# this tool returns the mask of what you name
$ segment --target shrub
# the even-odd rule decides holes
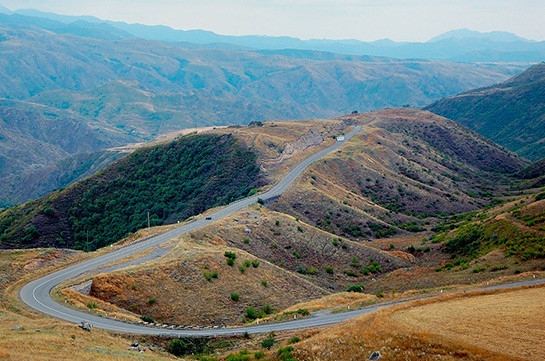
[[[261,205],[265,205],[263,204],[265,203],[263,199],[259,198],[258,198],[257,202]]]
[[[248,355],[247,351],[244,350],[237,354],[229,354],[225,360],[226,361],[249,361],[250,359],[250,355]]]
[[[395,245],[394,244],[390,244],[389,247],[390,249],[394,249],[395,247]]]
[[[183,340],[179,339],[172,339],[169,345],[168,351],[172,354],[176,356],[181,356],[186,354],[188,350],[188,346]]]
[[[277,341],[273,338],[266,338],[261,342],[261,346],[264,348],[269,349],[273,347],[276,342]]]
[[[249,267],[251,267],[249,266],[253,263],[249,260],[245,260],[243,263],[243,264],[246,268]]]
[[[234,266],[235,260],[232,258],[228,258],[227,260],[227,264],[230,266]]]
[[[278,220],[276,220],[275,223],[276,226],[279,226],[280,225],[280,221]]]
[[[380,290],[376,292],[376,296],[380,298],[384,297],[384,291],[382,290]]]
[[[326,269],[326,273],[330,274],[334,274],[334,270],[333,267],[329,266],[327,266]]]
[[[294,337],[293,337],[288,340],[288,344],[294,344],[300,342],[300,338],[296,336]]]
[[[149,316],[145,315],[140,317],[142,321],[150,323],[154,323],[155,322],[153,318]]]
[[[301,265],[299,265],[297,271],[298,273],[307,275],[314,275],[318,272],[317,271],[315,267],[311,267],[307,269],[305,268]]]
[[[289,361],[296,360],[293,355],[294,348],[292,346],[288,346],[284,348],[279,348],[277,352],[277,356],[279,361]]]
[[[297,226],[297,230],[302,233],[303,231],[304,233],[304,230],[301,226]]]
[[[307,309],[299,309],[295,312],[303,316],[308,316],[310,315],[310,311]]]
[[[363,285],[351,285],[347,290],[347,292],[355,292],[362,293],[365,288],[365,286]]]
[[[253,307],[249,307],[245,309],[246,318],[250,320],[254,320],[259,317],[258,316],[254,308]]]
[[[263,312],[268,315],[272,313],[272,309],[270,305],[269,304],[265,304],[263,307]]]
[[[250,239],[246,238],[242,241],[246,244],[249,244],[250,243]]]
[[[98,308],[98,305],[94,302],[89,302],[88,304],[87,302],[87,307],[90,309],[94,309]]]
[[[351,270],[346,269],[342,272],[346,275],[352,277],[356,277],[358,276],[357,273]]]
[[[260,262],[256,260],[253,260],[252,262],[252,266],[255,268],[257,268],[259,266]]]
[[[537,201],[545,199],[545,192],[541,192],[543,193],[539,193],[537,196],[536,194],[535,201]]]
[[[154,296],[152,299],[151,297],[148,301],[148,304],[151,305],[155,304],[156,303],[156,299]]]
[[[239,294],[237,293],[231,293],[230,296],[231,300],[235,301],[239,301]]]
[[[265,352],[261,351],[259,351],[254,353],[254,357],[256,360],[263,359],[265,356]]]
[[[506,265],[497,265],[499,266],[494,266],[489,270],[492,272],[508,269],[508,266]]]
[[[337,239],[333,239],[332,243],[336,248],[339,244],[339,243]]]
[[[247,270],[246,269],[245,265],[239,265],[238,268],[241,273],[243,273]]]
[[[237,257],[237,255],[233,252],[226,251],[224,254],[225,257],[229,259],[236,259]]]
[[[268,282],[265,280],[261,280],[261,284],[265,287],[268,287]]]
[[[211,282],[213,278],[218,278],[218,271],[209,272],[205,271],[204,270],[203,275],[207,281]]]
[[[472,271],[474,273],[478,273],[485,270],[485,266],[479,266],[475,267]]]

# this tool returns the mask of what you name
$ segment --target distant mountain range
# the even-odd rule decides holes
[[[117,153],[103,155],[102,150],[131,142],[147,141],[167,132],[200,126],[246,124],[252,121],[334,117],[354,111],[363,112],[387,107],[423,106],[443,97],[502,81],[526,68],[528,64],[468,64],[428,60],[407,60],[365,55],[349,55],[322,51],[282,48],[291,41],[301,42],[290,38],[246,37],[224,37],[204,31],[178,31],[168,28],[107,22],[91,17],[70,17],[27,10],[9,14],[5,11],[0,16],[0,99],[0,171],[0,205],[15,204],[63,187],[101,167],[90,164],[96,160],[101,166],[118,157]],[[318,43],[357,49],[359,41],[319,41]],[[506,34],[485,34],[484,39],[509,38]],[[228,39],[249,41],[244,45],[224,42]],[[393,46],[391,41],[379,41],[380,46]],[[256,46],[262,45],[259,50],[251,49],[250,40]],[[172,41],[145,40],[145,37]]]
[[[545,43],[528,40],[511,33],[498,31],[483,33],[466,29],[453,30],[435,37],[426,42],[396,42],[386,39],[370,42],[365,42],[352,39],[340,40],[317,39],[303,40],[293,37],[283,36],[279,37],[250,35],[246,36],[234,36],[220,35],[210,31],[200,30],[178,30],[165,26],[151,26],[104,20],[90,16],[68,16],[28,9],[12,11],[1,7],[0,12],[11,16],[1,18],[0,22],[28,23],[28,17],[43,19],[43,26],[61,34],[71,34],[111,40],[119,40],[137,37],[142,39],[180,43],[185,42],[204,45],[217,48],[268,50],[290,49],[323,51],[344,54],[378,56],[408,59],[413,58],[468,62],[538,62],[545,59]]]
[[[540,63],[530,68],[524,72],[504,82],[489,87],[481,88],[466,92],[440,100],[424,108],[447,118],[453,119],[517,153],[527,158],[535,161],[545,156],[545,63]]]

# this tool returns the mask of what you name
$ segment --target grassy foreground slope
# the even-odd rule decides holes
[[[93,176],[48,196],[9,209],[0,214],[0,248],[25,248],[41,246],[69,247],[77,249],[92,250],[110,244],[147,225],[147,213],[149,212],[151,225],[174,223],[200,213],[211,207],[227,203],[247,195],[250,190],[261,185],[263,181],[256,163],[256,156],[230,135],[189,135],[168,143],[152,147],[140,149]]]
[[[543,140],[545,136],[545,62],[535,65],[522,73],[504,82],[489,87],[477,89],[442,99],[424,108],[437,114],[455,120],[517,153],[532,160],[537,160],[545,156],[545,146]]]

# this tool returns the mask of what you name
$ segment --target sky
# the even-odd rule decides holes
[[[91,15],[104,19],[151,25],[166,25],[176,29],[203,29],[226,35],[253,35],[290,36],[306,39],[354,39],[369,41],[387,38],[397,41],[425,41],[448,30],[463,28],[485,32],[497,30],[513,32],[522,37],[540,41],[545,40],[545,27],[542,22],[545,17],[545,0],[335,0],[193,0],[0,0],[1,4],[13,10],[29,8],[69,15]]]

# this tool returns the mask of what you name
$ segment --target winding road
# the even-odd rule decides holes
[[[268,191],[261,194],[252,196],[232,203],[205,218],[201,218],[170,231],[143,241],[134,243],[93,259],[88,260],[50,274],[24,285],[19,292],[20,299],[31,308],[42,313],[73,323],[88,322],[95,327],[107,330],[126,333],[186,337],[231,335],[247,333],[252,334],[276,331],[283,331],[328,325],[341,322],[362,314],[369,313],[393,304],[378,305],[348,312],[332,314],[325,312],[317,312],[315,316],[286,322],[231,328],[217,328],[194,330],[147,326],[140,324],[133,324],[94,315],[73,309],[57,302],[51,296],[52,289],[61,283],[78,276],[92,271],[100,267],[158,245],[205,226],[216,220],[229,216],[258,201],[259,197],[264,200],[273,198],[282,194],[308,166],[333,151],[339,148],[362,129],[359,125],[346,134],[344,141],[339,141],[328,147],[315,153],[296,165],[291,171]],[[533,280],[500,287],[514,287],[545,282],[545,280]]]

